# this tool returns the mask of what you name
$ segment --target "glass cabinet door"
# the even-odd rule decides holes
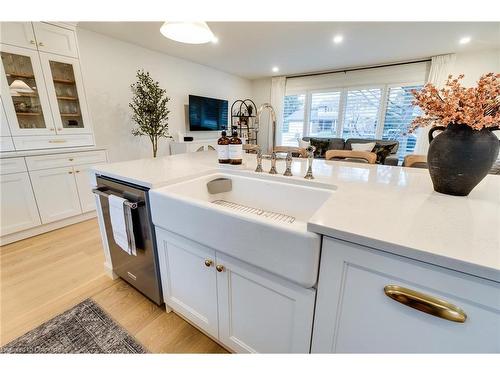
[[[88,118],[85,99],[82,87],[82,81],[78,61],[71,58],[62,57],[44,53],[40,53],[44,75],[46,80],[49,97],[58,134],[63,133],[89,133]]]
[[[2,95],[5,107],[11,128],[12,134],[36,134],[54,131],[48,102],[41,72],[39,60],[36,52],[32,52],[21,49],[15,50],[13,46],[8,48],[2,47],[1,53],[2,67],[2,73],[5,77],[5,81],[2,85]],[[6,99],[10,97],[11,101]]]

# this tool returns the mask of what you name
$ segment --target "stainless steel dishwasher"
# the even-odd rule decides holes
[[[107,239],[114,273],[126,281],[158,305],[163,303],[155,235],[151,219],[149,197],[147,188],[117,180],[104,176],[97,176],[97,188],[92,191],[99,196],[101,204]],[[134,238],[136,243],[137,255],[130,255],[119,247],[114,240],[110,217],[108,195],[115,195],[126,199],[125,204],[131,208]]]

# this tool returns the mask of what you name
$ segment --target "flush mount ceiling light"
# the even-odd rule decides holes
[[[334,35],[333,42],[336,44],[338,44],[342,42],[343,40],[343,36],[341,35],[336,35],[335,37]]]
[[[34,92],[33,89],[28,86],[24,81],[20,80],[17,79],[12,82],[9,87],[11,91],[14,91],[20,93],[32,93]]]
[[[276,66],[275,66],[273,67],[272,68],[272,72],[278,72],[279,70],[280,69]]]
[[[212,42],[216,43],[218,40],[214,35],[206,23],[207,22],[171,22],[167,21],[161,26],[160,31],[163,36],[178,42],[193,44],[202,44]]]
[[[471,37],[467,36],[466,37],[462,37],[459,41],[459,44],[466,44],[470,42],[471,41]]]

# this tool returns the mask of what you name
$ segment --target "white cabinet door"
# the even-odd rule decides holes
[[[34,22],[33,26],[35,33],[39,51],[47,52],[77,58],[78,54],[77,44],[75,31],[43,22]]]
[[[84,212],[92,211],[96,209],[95,197],[92,191],[90,176],[90,169],[91,165],[83,165],[74,167],[75,177],[78,193],[82,210]]]
[[[306,289],[230,257],[217,252],[217,266],[223,266],[223,270],[217,269],[217,281],[219,312],[219,340],[224,344],[237,352],[282,353],[309,353],[311,340],[315,295],[315,291],[311,289]]]
[[[83,86],[83,81],[79,63],[77,59],[40,52],[40,58],[50,103],[53,113],[54,122],[57,134],[88,134],[92,133],[87,107],[86,98]]]
[[[35,171],[31,171],[30,175],[42,222],[44,224],[80,214],[82,213],[76,184],[72,167],[65,167],[63,168],[57,168]]]
[[[0,235],[5,235],[30,228],[40,224],[40,220],[29,177],[27,172],[9,174],[0,176],[0,180],[1,192],[0,196],[1,202],[1,231]]]
[[[0,85],[2,100],[12,136],[25,135],[45,135],[56,134],[46,88],[38,52],[8,45],[0,44],[0,51],[2,63],[0,67]]]
[[[37,45],[31,22],[1,22],[0,25],[1,32],[0,33],[1,37],[0,41],[3,43],[21,47],[37,50]]]
[[[316,353],[335,352],[364,353],[387,352],[391,353],[500,352],[500,284],[446,269],[338,240],[324,238],[318,288],[312,350]],[[433,315],[433,311],[439,315],[440,308],[432,307],[430,297],[437,298],[461,308],[467,316],[464,323],[452,321]],[[426,295],[423,299],[413,302],[428,313],[411,307],[412,297],[403,297],[401,304],[385,295],[384,288],[389,285],[397,285]]]
[[[165,303],[202,329],[214,337],[218,335],[216,279],[215,270],[215,252],[194,242],[158,228],[156,228],[156,233],[162,286]]]

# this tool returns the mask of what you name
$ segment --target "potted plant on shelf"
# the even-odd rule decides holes
[[[446,194],[461,196],[466,196],[487,174],[498,156],[499,150],[499,139],[491,131],[499,129],[500,119],[500,74],[489,73],[480,77],[476,87],[468,88],[462,86],[460,82],[464,75],[460,75],[455,79],[450,75],[444,87],[439,90],[432,84],[426,84],[422,90],[412,92],[415,98],[414,103],[420,107],[424,113],[413,121],[410,129],[410,133],[419,127],[432,125],[428,134],[430,142],[427,159],[430,174],[435,191]],[[436,130],[443,131],[434,137]]]
[[[166,94],[166,90],[161,88],[158,82],[153,80],[150,76],[149,72],[144,72],[144,70],[137,70],[137,82],[131,85],[131,89],[133,94],[132,101],[129,105],[133,112],[132,119],[139,126],[131,130],[134,136],[148,136],[152,144],[153,157],[157,157],[158,145],[158,140],[163,137],[166,138],[171,138],[168,131],[168,115],[170,112],[167,107],[167,104],[170,99]]]

